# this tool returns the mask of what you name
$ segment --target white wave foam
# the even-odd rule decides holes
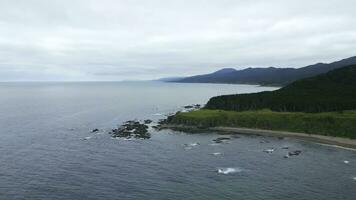
[[[220,174],[228,175],[226,174],[228,174],[241,172],[242,170],[238,168],[218,168],[217,172]]]
[[[160,113],[156,113],[151,115],[157,116],[161,116],[164,115]]]
[[[274,152],[274,148],[269,149],[263,150],[263,152],[269,153],[273,153]]]
[[[194,142],[196,143],[184,144],[185,147],[194,147],[200,145],[198,142]]]
[[[347,160],[342,161],[346,164],[349,164],[349,161]]]
[[[199,143],[191,143],[190,146],[195,146],[199,145]]]
[[[221,155],[223,153],[217,152],[213,153],[212,154],[212,155],[217,156]]]

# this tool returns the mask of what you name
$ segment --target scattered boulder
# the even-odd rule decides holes
[[[143,121],[145,122],[143,123],[147,124],[151,124],[153,121],[149,119],[147,119]]]
[[[196,104],[195,103],[194,108],[198,109],[202,107],[201,106],[200,104]]]
[[[99,132],[99,129],[96,128],[91,131],[93,133]]]

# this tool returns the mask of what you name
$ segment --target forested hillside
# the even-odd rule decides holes
[[[346,67],[340,68],[321,75],[296,81],[278,90],[270,92],[265,92],[246,94],[229,95],[214,97],[210,99],[206,106],[207,109],[217,109],[237,111],[266,109],[265,108],[275,111],[304,112],[316,112],[339,111],[352,109],[356,109],[356,65],[352,65]]]

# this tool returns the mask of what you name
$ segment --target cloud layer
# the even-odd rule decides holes
[[[296,0],[292,1],[278,0],[263,1],[259,0],[168,0],[129,0],[1,0],[0,5],[0,81],[27,80],[109,80],[148,79],[161,77],[205,73],[224,67],[241,68],[251,66],[297,67],[321,61],[328,62],[356,55],[356,2],[352,0],[312,0]]]

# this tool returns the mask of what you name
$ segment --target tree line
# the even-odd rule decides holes
[[[356,64],[331,71],[327,73],[313,77],[299,80],[275,91],[246,94],[227,95],[214,97],[210,99],[206,106],[207,109],[216,109],[238,111],[269,109],[282,112],[318,112],[339,111],[356,109]]]

